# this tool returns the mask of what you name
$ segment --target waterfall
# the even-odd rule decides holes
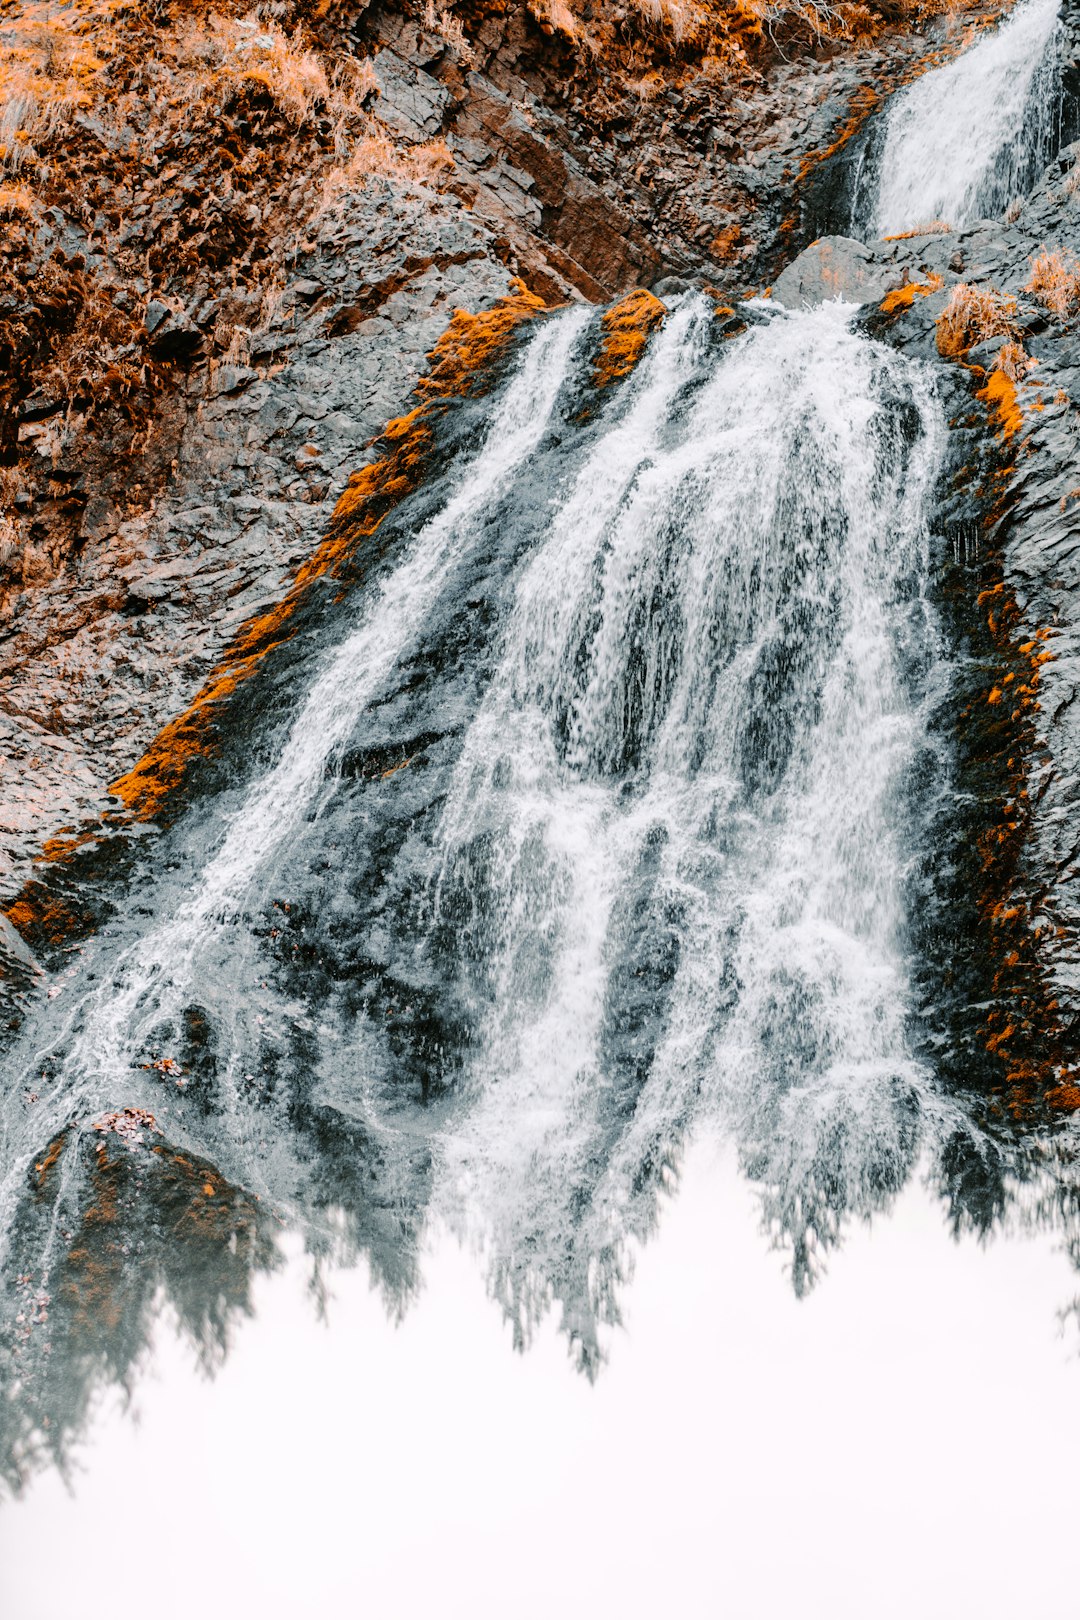
[[[888,109],[873,227],[878,235],[903,232],[940,219],[957,228],[976,218],[996,216],[1027,191],[1056,150],[1059,117],[1058,0],[1023,0],[1003,23],[946,66],[923,75],[893,98]]]
[[[355,627],[321,658],[272,767],[256,772],[206,857],[203,831],[193,830],[143,937],[112,953],[104,936],[86,989],[65,988],[52,1037],[33,1031],[34,1064],[52,1040],[54,1088],[25,1126],[7,1109],[7,1195],[16,1197],[48,1104],[53,1121],[138,1101],[241,1185],[257,1188],[296,1218],[350,1174],[380,1177],[379,1204],[423,1198],[488,1245],[493,1283],[522,1332],[553,1291],[586,1355],[614,1303],[628,1236],[648,1232],[686,1131],[703,1115],[734,1131],[802,1278],[843,1212],[882,1203],[909,1171],[924,1076],[909,1053],[905,872],[917,841],[905,785],[923,741],[923,686],[938,653],[926,590],[928,522],[943,431],[927,372],[852,331],[850,305],[796,315],[758,304],[743,336],[723,341],[704,297],[679,299],[629,382],[604,403],[589,387],[582,311],[549,316],[529,339],[472,460],[450,472],[440,506],[359,598]],[[439,736],[439,715],[461,713],[441,735],[442,762],[373,780],[344,769],[349,749],[395,714],[406,735]],[[146,1071],[149,1057],[175,1041],[189,1007],[209,1029],[214,1058],[198,1100]],[[282,893],[304,914],[316,980],[270,950],[267,914]],[[487,637],[444,642],[447,605],[477,593],[495,622]],[[448,1101],[402,1134],[403,1077],[417,1073]],[[415,1178],[417,1129],[425,1138],[421,1193]],[[425,679],[411,672],[426,637]],[[603,405],[591,423],[573,402]],[[453,687],[476,692],[455,710]]]
[[[905,1109],[921,1079],[906,1047],[904,776],[920,744],[919,670],[935,656],[934,624],[924,596],[928,511],[942,438],[937,407],[923,373],[850,331],[850,307],[774,317],[715,360],[705,340],[708,309],[688,301],[658,336],[637,396],[588,457],[520,576],[486,701],[469,730],[440,825],[436,907],[467,923],[464,987],[477,1037],[465,1089],[470,1104],[446,1157],[492,1239],[516,1319],[537,1274],[580,1303],[576,1327],[600,1313],[627,1226],[645,1230],[663,1160],[701,1109],[734,1125],[765,1179],[800,1183],[824,1140],[844,1142],[832,1185],[850,1180],[853,1204],[904,1179],[912,1151]]]

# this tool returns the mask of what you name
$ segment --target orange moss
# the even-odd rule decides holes
[[[908,282],[888,292],[882,301],[880,307],[883,313],[889,314],[911,307],[916,296],[926,297],[939,290],[943,284],[942,278],[933,272],[926,282]]]
[[[30,939],[35,936],[51,943],[58,943],[80,928],[82,920],[79,915],[62,897],[49,894],[38,882],[30,881],[11,904],[4,909],[4,915],[25,939]]]
[[[1018,400],[1016,384],[1004,369],[994,369],[990,374],[983,388],[977,391],[977,396],[989,406],[993,417],[997,422],[1001,438],[1006,441],[1012,438],[1023,426],[1023,412]]]
[[[735,257],[742,234],[741,227],[736,224],[732,224],[717,234],[710,244],[710,251],[714,258],[722,262],[728,262]]]
[[[43,842],[39,860],[50,863],[58,863],[70,860],[79,849],[94,841],[97,835],[96,830],[88,830],[81,833],[67,836],[58,835]]]
[[[432,445],[431,414],[448,398],[466,395],[482,386],[485,372],[519,324],[546,307],[519,279],[514,281],[509,295],[478,315],[459,309],[430,354],[431,369],[417,387],[422,404],[388,424],[381,438],[387,454],[351,475],[333,513],[327,535],[312,556],[299,568],[283,600],[243,625],[186,711],[163,728],[134,768],[112,784],[111,790],[140,820],[154,816],[181,781],[193,760],[209,752],[211,724],[227,698],[251,675],[268,653],[292,636],[292,620],[312,584],[321,577],[339,575],[362,541],[372,536],[387,515],[420,481]]]
[[[1071,1113],[1080,1110],[1080,1087],[1070,1081],[1063,1081],[1046,1092],[1046,1102],[1056,1111]]]
[[[594,369],[594,382],[597,387],[603,387],[628,374],[638,362],[650,334],[667,313],[663,303],[647,290],[639,289],[627,295],[606,312],[602,319],[604,337]]]

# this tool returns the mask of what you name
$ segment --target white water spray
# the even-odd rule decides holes
[[[861,1195],[890,1182],[904,1129],[895,1122],[896,1088],[921,1084],[907,1049],[902,776],[922,733],[920,711],[899,651],[906,636],[930,646],[934,629],[923,601],[928,511],[941,441],[939,412],[922,372],[851,333],[843,306],[777,318],[740,340],[718,365],[701,345],[709,312],[688,302],[658,337],[632,405],[596,448],[521,579],[489,698],[470,731],[446,812],[440,890],[487,894],[486,915],[469,923],[485,942],[475,1013],[481,1033],[469,1121],[446,1148],[448,1177],[493,1247],[507,1305],[519,1322],[545,1278],[559,1278],[562,1297],[589,1294],[588,1316],[600,1314],[647,1163],[657,1171],[703,1103],[748,1141],[766,1138],[772,1167],[806,1165],[819,1149],[822,1119],[842,1119],[847,1174]],[[668,953],[672,964],[640,1029],[622,1000]],[[636,912],[644,931],[628,939],[627,918]]]

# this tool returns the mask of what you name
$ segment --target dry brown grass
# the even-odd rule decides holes
[[[543,32],[549,35],[558,34],[570,41],[578,41],[583,26],[566,0],[526,0],[528,10],[537,22]]]
[[[935,219],[904,231],[885,236],[882,240],[890,242],[911,239],[925,235],[942,234],[950,233],[952,229],[950,222],[940,219]]]
[[[1024,290],[1030,293],[1059,319],[1064,320],[1080,303],[1080,263],[1071,255],[1066,256],[1061,250],[1048,250],[1044,249],[1032,263],[1031,274]]]
[[[1015,341],[1017,334],[1015,320],[1017,309],[1016,300],[991,288],[979,288],[962,282],[955,285],[948,302],[937,321],[936,344],[941,355],[955,358],[961,356],[977,343],[999,335]]]
[[[373,126],[356,143],[348,157],[328,170],[322,178],[316,204],[308,224],[314,226],[343,206],[349,195],[360,190],[371,177],[391,177],[435,186],[454,169],[454,158],[443,136],[409,148],[394,143],[381,127]]]
[[[394,139],[370,108],[380,88],[371,61],[343,53],[332,61],[298,28],[289,33],[272,13],[281,9],[274,5],[230,15],[222,12],[194,7],[181,12],[178,27],[155,26],[149,90],[162,126],[206,126],[252,106],[263,120],[269,108],[317,146],[307,177],[312,199],[306,210],[316,221],[375,173],[437,185],[453,168],[453,159],[443,139],[410,147]],[[14,15],[0,14],[0,179],[6,171],[10,181],[0,186],[0,219],[33,218],[50,175],[63,176],[74,122],[91,111],[99,139],[137,173],[141,156],[131,134],[131,96],[111,66],[126,48],[130,64],[133,40],[149,26],[138,0],[31,0]],[[458,18],[428,0],[427,19],[467,66],[474,60]],[[243,174],[244,163],[223,178],[227,189]],[[261,153],[252,149],[250,167],[266,166]],[[136,35],[122,36],[124,18],[136,27]]]
[[[75,114],[93,105],[98,79],[115,45],[114,15],[120,8],[119,0],[69,0],[64,5],[51,0],[30,0],[0,22],[0,164],[9,175],[39,158],[39,147],[65,127]]]
[[[635,79],[627,80],[627,88],[642,105],[650,105],[656,101],[665,89],[665,81],[662,75],[654,69]]]
[[[906,22],[920,27],[929,16],[957,12],[961,0],[620,0],[525,0],[525,6],[545,34],[558,34],[573,46],[578,58],[590,57],[604,69],[607,79],[632,94],[658,65],[673,64],[729,88],[733,78],[757,77],[763,61],[778,54],[787,57],[824,44],[865,44]],[[509,9],[506,0],[491,9]]]
[[[0,184],[0,218],[11,220],[21,217],[30,218],[38,212],[40,205],[29,187],[21,183]]]
[[[301,127],[317,113],[330,119],[337,128],[364,120],[363,100],[379,87],[370,62],[343,56],[333,68],[296,30],[290,35],[265,12],[254,10],[243,17],[214,15],[201,22],[192,21],[178,38],[178,64],[184,72],[182,88],[193,99],[207,96],[220,101],[252,92],[265,94],[295,127]]]
[[[644,29],[667,35],[676,46],[696,40],[705,32],[709,19],[708,8],[691,0],[631,0],[632,12]]]
[[[433,0],[427,0],[423,18],[425,28],[439,36],[462,64],[468,67],[475,66],[478,59],[459,18],[447,7],[436,8]],[[561,6],[561,0],[555,0],[556,6]]]
[[[1012,383],[1022,382],[1034,363],[1019,342],[1009,340],[1002,345],[994,361],[992,370],[1001,371]]]

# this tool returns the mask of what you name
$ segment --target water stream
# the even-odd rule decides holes
[[[1029,190],[1060,144],[1060,0],[1022,0],[1001,24],[944,67],[923,75],[891,99],[886,117],[885,136],[877,171],[877,195],[871,223],[877,235],[903,232],[942,220],[957,229],[977,218],[994,218]]]

